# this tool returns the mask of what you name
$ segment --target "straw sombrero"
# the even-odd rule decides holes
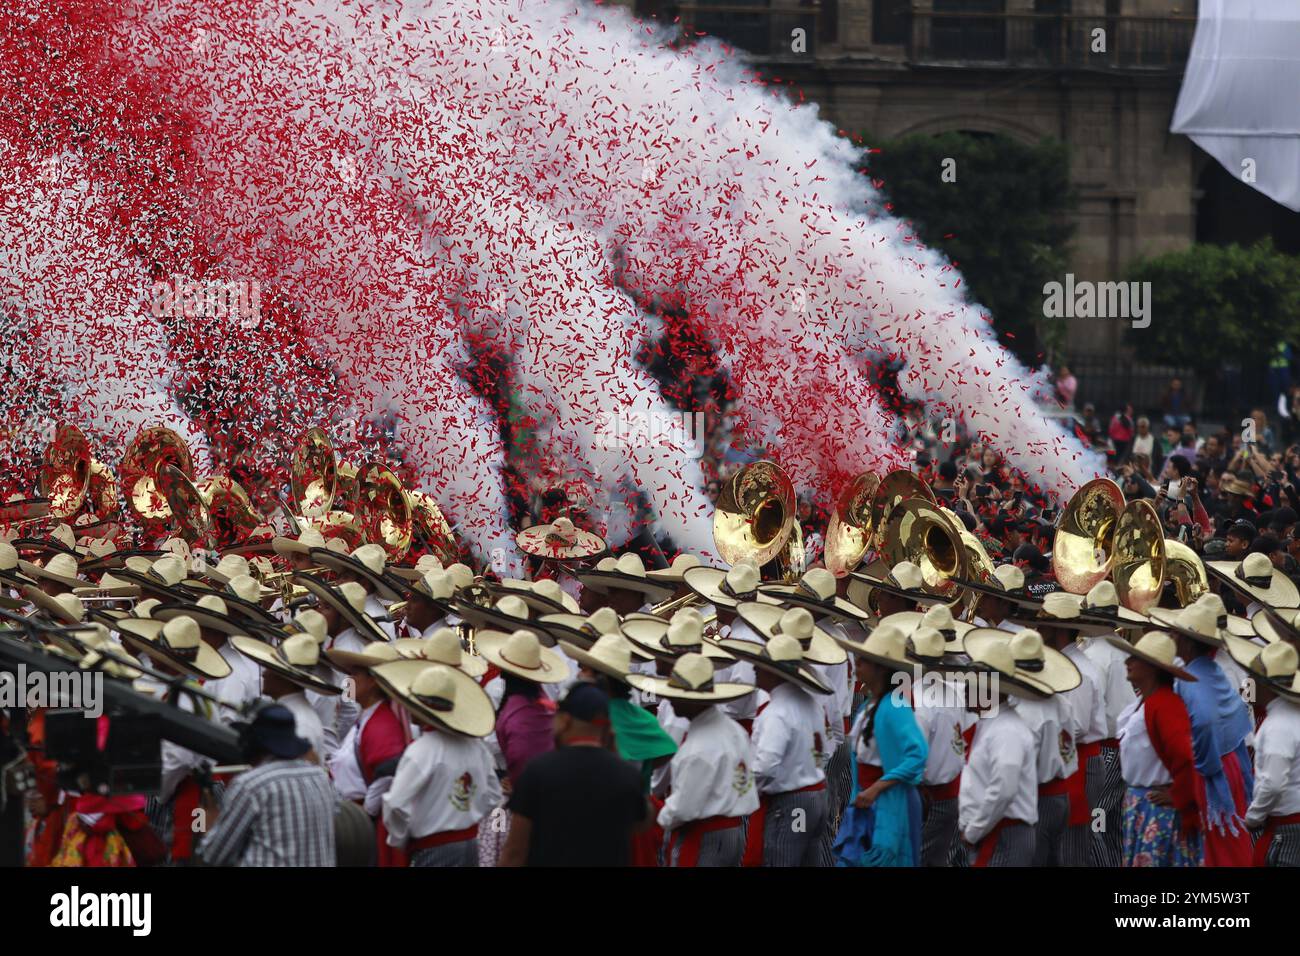
[[[282,556],[287,556],[292,554],[307,555],[315,548],[322,548],[341,553],[347,552],[346,542],[339,538],[326,538],[317,528],[305,527],[297,537],[281,536],[274,536],[271,542],[274,552]]]
[[[1001,693],[1033,700],[1040,700],[1051,696],[1052,691],[1039,683],[1030,683],[1024,680],[1008,642],[987,640],[975,642],[971,648],[969,662],[961,664],[957,669],[966,673],[990,675],[996,678],[996,690]]]
[[[1193,603],[1207,606],[1214,614],[1219,628],[1239,637],[1251,637],[1256,634],[1250,620],[1242,616],[1228,613],[1221,596],[1213,592],[1207,591],[1199,596]]]
[[[454,611],[473,627],[510,633],[520,629],[532,629],[530,609],[522,597],[511,594],[500,598],[491,606],[482,606],[457,597],[453,602]],[[541,636],[549,638],[544,632]]]
[[[220,595],[209,594],[199,598],[197,602],[184,604],[161,604],[153,609],[151,617],[158,620],[166,621],[178,616],[189,616],[196,620],[202,628],[206,628],[229,635],[248,635],[247,625],[232,617],[225,601]]]
[[[379,664],[405,659],[392,643],[373,642],[365,647],[364,651],[350,651],[337,648],[329,648],[322,652],[332,665],[345,673],[354,673],[358,671],[365,671]]]
[[[646,570],[646,577],[658,582],[664,582],[679,583],[683,581],[686,571],[692,568],[704,566],[702,560],[696,555],[682,552],[675,557],[668,568]]]
[[[458,668],[475,679],[483,676],[488,670],[488,664],[482,657],[468,653],[463,647],[458,633],[450,627],[437,628],[429,638],[404,638],[396,640],[391,645],[401,658],[437,663]]]
[[[632,670],[632,660],[633,646],[628,639],[617,633],[608,633],[601,636],[587,649],[566,641],[559,641],[559,648],[570,658],[582,666],[606,675],[625,683]]]
[[[191,617],[181,616],[165,622],[148,619],[122,618],[112,625],[124,640],[154,660],[168,664],[183,672],[200,679],[219,679],[229,676],[233,669],[216,650],[202,640],[198,623]]]
[[[558,561],[574,561],[593,557],[606,552],[606,543],[600,536],[577,528],[568,517],[559,517],[551,524],[535,525],[516,534],[517,546],[524,552],[533,556]]]
[[[1225,561],[1211,561],[1205,563],[1206,569],[1235,590],[1248,596],[1262,604],[1274,607],[1293,607],[1300,604],[1300,592],[1295,583],[1282,572],[1277,570],[1265,554],[1255,553],[1246,556],[1241,562]]]
[[[1042,603],[1036,608],[1024,605],[1015,605],[1007,619],[1013,623],[1032,628],[1044,625],[1065,630],[1084,637],[1106,634],[1115,630],[1112,622],[1103,622],[1087,616],[1083,612],[1083,596],[1064,591],[1056,591],[1044,595]]]
[[[335,609],[364,641],[384,642],[389,640],[389,635],[379,627],[378,623],[364,612],[366,597],[363,587],[353,581],[334,587],[308,572],[295,573],[293,580],[298,581],[320,601]]]
[[[320,646],[312,635],[304,632],[288,636],[277,648],[249,636],[232,636],[229,641],[239,652],[253,661],[260,667],[271,671],[298,685],[326,695],[335,695],[341,693],[341,688],[324,679],[318,672],[320,661]]]
[[[1030,628],[1013,633],[995,628],[975,628],[964,636],[963,645],[967,654],[974,660],[987,659],[987,646],[993,644],[1006,644],[1015,666],[1015,676],[1027,686],[1039,688],[1048,693],[1063,693],[1081,685],[1082,677],[1076,665],[1062,653],[1045,645],[1040,634]]]
[[[844,662],[847,658],[845,651],[835,640],[833,636],[816,625],[812,612],[804,607],[787,608],[746,601],[738,607],[738,615],[765,640],[769,640],[777,634],[787,634],[799,641],[807,662],[825,665],[836,665]]]
[[[387,555],[382,546],[375,544],[365,544],[348,554],[326,547],[313,547],[308,552],[313,561],[322,567],[337,572],[350,573],[365,579],[379,596],[391,600],[400,600],[403,596],[404,585],[401,579],[387,573]]]
[[[871,616],[873,607],[871,600],[871,592],[877,590],[898,596],[910,601],[923,604],[944,603],[952,598],[925,590],[923,574],[919,566],[909,561],[900,561],[891,568],[885,561],[878,559],[861,571],[849,571],[850,581],[847,592],[852,603],[865,611]]]
[[[480,738],[492,733],[495,725],[495,714],[491,700],[474,678],[455,668],[420,660],[400,660],[374,666],[370,672],[385,692],[402,704],[413,716],[427,724],[469,737]]]
[[[1300,644],[1300,607],[1290,608],[1277,608],[1263,607],[1250,618],[1253,633],[1270,643],[1281,640]],[[1250,635],[1236,635],[1246,637]]]
[[[20,592],[26,600],[60,624],[76,625],[82,623],[86,615],[81,599],[74,594],[49,595],[34,585],[27,585],[22,588]]]
[[[669,677],[662,678],[639,674],[629,674],[625,681],[639,691],[667,699],[702,702],[722,702],[736,700],[755,691],[754,685],[715,682],[715,669],[712,661],[706,656],[696,653],[688,653],[676,658]]]
[[[387,570],[391,574],[409,582],[413,582],[421,579],[428,573],[432,571],[441,571],[445,570],[443,563],[436,555],[424,554],[419,557],[414,566],[390,566]]]
[[[239,576],[245,576],[250,574],[250,567],[248,559],[242,555],[231,553],[226,553],[221,556],[217,565],[212,566],[202,562],[195,570],[199,576],[216,582],[221,585],[226,585],[233,578]]]
[[[1206,605],[1194,603],[1184,608],[1176,610],[1163,608],[1153,608],[1149,615],[1150,620],[1165,630],[1177,633],[1214,647],[1221,647],[1228,632],[1219,626],[1216,616],[1212,608]]]
[[[758,568],[747,562],[740,562],[728,570],[709,567],[696,567],[684,571],[683,581],[693,592],[718,608],[735,609],[740,603],[756,601],[777,604],[777,599],[759,592],[761,580]]]
[[[798,583],[794,585],[776,584],[761,585],[759,589],[761,593],[777,598],[784,603],[806,608],[814,614],[831,616],[843,620],[858,622],[870,620],[871,614],[849,601],[837,596],[837,579],[827,568],[811,568],[802,575]]]
[[[482,657],[502,671],[532,682],[545,684],[558,683],[568,678],[571,672],[562,654],[543,646],[534,631],[520,629],[510,633],[489,630],[475,633],[475,648]]]
[[[1151,630],[1142,635],[1136,642],[1130,642],[1122,637],[1115,635],[1106,638],[1107,642],[1125,654],[1142,660],[1185,681],[1197,681],[1196,677],[1176,664],[1177,655],[1175,642],[1169,634],[1163,631]]]
[[[714,643],[738,659],[749,662],[756,667],[812,693],[821,694],[831,694],[832,689],[823,684],[819,677],[805,665],[802,650],[797,640],[789,635],[778,634],[762,645],[740,640],[722,640]]]
[[[1003,599],[1015,605],[1026,607],[1037,607],[1042,599],[1029,592],[1023,571],[1012,564],[997,565],[987,582],[968,581],[955,578],[951,579],[961,587],[979,594]]]
[[[670,597],[675,589],[674,582],[654,580],[648,577],[642,557],[634,552],[627,552],[617,558],[607,557],[601,560],[593,570],[577,571],[576,575],[584,587],[600,594],[608,594],[610,590],[617,589],[634,591],[644,595],[650,602],[660,602]]]
[[[54,581],[70,588],[84,588],[93,587],[93,583],[80,576],[78,561],[74,554],[60,551],[50,555],[43,566],[24,560],[19,560],[17,564],[18,570],[29,579]]]
[[[623,634],[635,647],[659,659],[672,659],[691,652],[702,653],[723,665],[733,660],[733,656],[713,643],[703,639],[703,619],[699,612],[691,607],[676,612],[669,621],[651,617],[628,618],[623,621]]]
[[[267,596],[266,589],[252,576],[238,576],[233,578],[218,592],[227,605],[227,609],[233,616],[240,616],[257,625],[274,625],[279,622],[274,613],[263,607],[259,602]]]
[[[588,616],[573,614],[547,614],[530,623],[529,627],[556,641],[563,641],[581,648],[589,648],[601,635],[609,633],[623,635],[622,624],[613,608],[601,607]],[[651,660],[653,655],[633,645],[632,654],[639,660]],[[664,621],[649,615],[641,615],[656,621]],[[638,616],[629,615],[628,620],[636,620]]]
[[[1261,646],[1247,640],[1231,636],[1227,639],[1227,648],[1230,654],[1252,677],[1264,682],[1276,693],[1293,700],[1300,700],[1300,676],[1296,673],[1300,665],[1300,657],[1294,645],[1284,641],[1280,641]]]
[[[580,605],[568,593],[564,592],[556,581],[549,579],[530,581],[518,579],[504,579],[499,582],[487,585],[489,592],[496,596],[511,594],[522,598],[536,615],[565,613],[572,614],[580,614]]]
[[[882,618],[878,624],[892,624],[909,634],[918,627],[928,627],[937,630],[943,638],[948,652],[953,653],[964,653],[962,639],[965,634],[974,629],[975,625],[954,618],[948,606],[943,604],[933,604],[924,613],[915,611],[896,612]]]
[[[8,542],[0,540],[0,583],[6,584],[12,587],[16,587],[36,583],[31,579],[25,576],[19,569],[20,558],[16,549]]]

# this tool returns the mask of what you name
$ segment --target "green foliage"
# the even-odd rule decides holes
[[[968,300],[981,304],[990,314],[1001,343],[1034,367],[1064,341],[1064,319],[1043,318],[1043,285],[1061,279],[1066,270],[1068,242],[1074,229],[1070,217],[1077,200],[1069,181],[1069,155],[1064,145],[1051,139],[1030,146],[1005,136],[950,132],[935,136],[915,135],[891,141],[866,140],[876,151],[868,157],[868,173],[881,185],[894,214],[912,221],[921,240],[955,262],[963,275]],[[943,181],[944,159],[955,159],[955,182]]]
[[[1270,239],[1251,246],[1198,244],[1186,249],[1135,262],[1129,269],[1127,280],[1151,282],[1151,325],[1145,329],[1127,329],[1127,338],[1142,360],[1191,367],[1210,377],[1227,363],[1239,363],[1244,370],[1265,367],[1277,342],[1300,343],[1300,258],[1276,251]]]

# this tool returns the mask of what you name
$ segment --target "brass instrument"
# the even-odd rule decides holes
[[[301,435],[293,452],[290,471],[293,502],[299,515],[318,519],[333,510],[353,511],[357,489],[357,468],[349,462],[337,459],[333,444],[324,430],[314,426]]]
[[[262,522],[246,491],[236,482],[227,475],[214,475],[202,481],[196,486],[208,511],[209,525],[215,546],[219,549],[232,546],[245,539]]]
[[[1158,603],[1166,576],[1166,549],[1160,520],[1153,506],[1147,500],[1135,500],[1124,507],[1117,522],[1113,542],[1115,552],[1111,571],[1121,605],[1143,614]]]
[[[1066,591],[1084,595],[1110,573],[1115,557],[1114,539],[1119,519],[1125,505],[1123,493],[1116,483],[1106,478],[1097,478],[1086,483],[1075,492],[1063,511],[1057,528],[1052,551],[1052,568],[1057,580]]]
[[[889,521],[893,510],[903,501],[909,499],[922,499],[936,505],[937,500],[933,492],[925,481],[910,471],[897,470],[888,474],[880,482],[872,499],[870,511],[872,532],[874,536],[873,545],[877,551],[882,550]]]
[[[871,506],[881,480],[873,472],[864,472],[841,491],[827,526],[824,560],[826,567],[837,577],[843,577],[861,562],[870,544],[873,530]]]
[[[979,538],[962,526],[960,534],[966,561],[965,580],[977,583],[986,583],[992,578],[995,565]],[[955,616],[968,621],[973,619],[973,614],[979,602],[980,594],[973,590],[967,589],[966,596],[952,609]]]
[[[724,486],[717,502],[713,524],[714,539],[720,556],[731,566],[747,559],[761,568],[785,549],[796,522],[794,488],[787,474],[774,462],[761,460],[741,468]]]
[[[169,519],[175,523],[177,534],[192,546],[203,539],[208,533],[210,526],[210,513],[204,496],[185,473],[170,463],[162,462],[157,469],[155,480],[156,488],[166,502]]]
[[[675,612],[684,608],[698,606],[705,603],[705,599],[696,593],[692,592],[680,597],[667,600],[650,608],[646,613],[656,617],[667,619]]]
[[[49,515],[61,521],[68,521],[80,511],[87,498],[89,488],[92,457],[88,440],[79,427],[63,423],[57,429],[54,438],[47,446],[44,452],[38,478],[38,490],[41,497],[50,499]]]
[[[439,506],[432,496],[419,490],[408,490],[414,524],[415,538],[432,554],[445,564],[455,563],[459,556],[459,548],[454,532]]]
[[[881,554],[890,566],[906,560],[914,563],[921,569],[924,589],[931,594],[959,597],[953,577],[966,578],[966,546],[961,535],[965,528],[954,515],[926,498],[905,498],[891,510],[885,527],[876,532],[882,537]]]
[[[412,502],[397,475],[385,465],[372,462],[363,468],[359,476],[356,504],[356,515],[368,540],[382,545],[390,560],[400,560],[411,547],[415,527]]]
[[[791,521],[792,526],[784,548],[772,559],[780,581],[792,584],[799,581],[807,567],[807,555],[803,540],[802,527],[796,519]]]
[[[1201,559],[1192,548],[1177,539],[1164,538],[1165,572],[1167,579],[1173,582],[1180,607],[1185,607],[1210,590],[1206,569]]]
[[[195,473],[192,458],[185,441],[172,430],[164,427],[143,428],[128,448],[119,468],[122,485],[128,507],[135,516],[147,527],[165,524],[173,518],[172,507],[158,486],[158,474],[162,466],[170,465],[187,481],[191,481]]]

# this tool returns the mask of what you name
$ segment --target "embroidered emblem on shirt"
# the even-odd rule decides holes
[[[825,757],[825,752],[823,748],[823,739],[820,733],[814,732],[813,737],[813,758],[816,767],[821,768]]]
[[[449,799],[453,806],[459,811],[467,811],[476,788],[472,775],[467,772],[455,781]]]
[[[750,791],[753,786],[753,775],[743,760],[738,762],[735,771],[733,778],[733,786],[737,793],[742,796]]]
[[[953,750],[956,755],[961,756],[965,756],[965,741],[962,733],[960,724],[955,722],[953,725],[953,735],[951,741],[951,745]]]
[[[1068,731],[1062,730],[1060,734],[1059,748],[1061,757],[1064,762],[1068,764],[1070,762],[1075,750],[1072,736]]]

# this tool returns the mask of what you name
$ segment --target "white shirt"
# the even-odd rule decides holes
[[[1163,763],[1152,745],[1147,731],[1143,700],[1137,699],[1125,709],[1120,717],[1118,734],[1122,777],[1126,785],[1134,787],[1161,787],[1172,784],[1172,775]]]
[[[755,755],[754,769],[761,793],[776,794],[797,790],[826,780],[820,762],[823,747],[824,712],[811,693],[783,680],[772,690],[769,702],[755,717],[752,727],[752,738]]]
[[[1038,784],[1045,784],[1070,776],[1077,768],[1077,756],[1073,739],[1071,718],[1059,694],[1043,700],[1032,700],[1025,698],[1010,698],[1010,704],[1018,712],[1033,735]]]
[[[318,714],[308,701],[304,690],[292,693],[281,698],[276,701],[290,710],[294,717],[296,735],[309,742],[321,761],[325,762],[324,745],[324,729]]]
[[[1062,695],[1067,705],[1072,712],[1076,744],[1098,742],[1108,737],[1104,690],[1104,676],[1082,649],[1072,643],[1064,649],[1063,654],[1075,664],[1081,675],[1081,685]]]
[[[227,639],[218,649],[218,653],[231,666],[231,674],[222,679],[204,681],[204,690],[220,699],[225,706],[219,708],[219,718],[227,722],[238,719],[240,708],[261,698],[261,670],[256,663],[233,647]]]
[[[948,705],[935,706],[927,703],[925,688],[918,688],[919,693],[914,694],[913,710],[920,729],[926,741],[928,749],[927,761],[922,783],[933,786],[950,783],[962,773],[965,761],[965,741],[962,733],[975,718],[965,708]]]
[[[1017,624],[1009,620],[1003,620],[1000,624],[994,625],[989,623],[981,617],[977,615],[974,619],[973,623],[978,627],[990,627],[1013,633],[1025,629],[1024,625]]]
[[[715,669],[715,683],[731,682],[752,685],[756,683],[756,671],[751,663],[738,660],[728,666]],[[760,703],[759,692],[755,691],[735,700],[722,705],[726,714],[736,720],[753,720]],[[765,643],[753,629],[737,615],[732,624],[719,630],[719,636],[727,639],[748,641],[760,645]]]
[[[407,841],[439,833],[462,830],[477,824],[501,803],[502,794],[491,752],[482,740],[427,729],[407,747],[401,757],[391,784],[382,799],[382,812],[390,846],[402,847]]]
[[[1257,729],[1255,747],[1255,784],[1253,798],[1245,818],[1248,827],[1255,828],[1265,825],[1269,816],[1286,816],[1300,812],[1300,704],[1278,697],[1266,704],[1267,716]]]
[[[359,801],[364,799],[367,789],[361,769],[357,759],[356,746],[358,728],[355,723],[329,759],[329,770],[335,789],[343,799]]]
[[[759,802],[754,776],[754,752],[749,737],[738,723],[726,716],[721,707],[713,705],[689,722],[688,730],[670,764],[672,790],[658,816],[658,823],[666,832],[687,822],[716,816],[743,817],[757,810]]]
[[[1120,714],[1138,698],[1127,678],[1127,655],[1118,648],[1110,644],[1105,638],[1112,635],[1082,639],[1078,642],[1084,653],[1102,673],[1102,689],[1105,706],[1107,731],[1106,738],[1117,738]]]
[[[968,843],[975,844],[989,834],[997,823],[1005,818],[1019,819],[1032,826],[1038,822],[1036,752],[1033,734],[1016,708],[1008,707],[1004,702],[995,715],[977,720],[970,757],[962,774],[959,795],[959,832]]]

